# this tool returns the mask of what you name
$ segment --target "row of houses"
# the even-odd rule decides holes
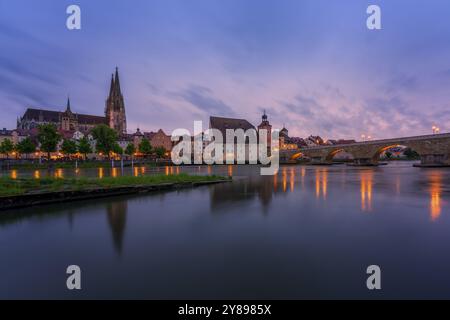
[[[170,134],[169,136],[161,129],[155,132],[142,132],[138,129],[134,134],[123,134],[118,137],[118,143],[124,150],[129,144],[133,144],[137,150],[140,144],[144,138],[149,140],[150,143],[153,148],[163,148],[169,152],[172,150],[173,145]],[[10,130],[3,128],[0,132],[0,144],[7,139],[11,141],[15,145],[27,138],[30,138],[36,146],[39,146],[37,137],[38,133],[38,128],[26,129],[18,129]],[[78,143],[82,138],[86,137],[91,145],[92,149],[95,150],[96,142],[90,132],[75,130],[67,130],[57,129],[62,139],[58,145],[57,150],[53,155],[54,157],[58,157],[61,147],[63,139],[72,140]],[[28,155],[27,158],[34,158],[40,156],[39,154]],[[4,156],[0,154],[0,158]]]
[[[28,136],[24,134],[18,130],[7,130],[6,128],[2,128],[4,129],[0,130],[0,145],[4,140],[8,139],[15,144],[19,143],[21,141],[27,137]]]

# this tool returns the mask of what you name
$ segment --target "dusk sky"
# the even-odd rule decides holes
[[[83,1],[47,0],[0,0],[0,127],[15,128],[17,117],[29,107],[63,110],[69,93],[73,112],[103,115],[112,71],[118,65],[127,110],[128,130],[133,133],[138,126],[145,131],[163,129],[169,134],[175,128],[193,128],[193,120],[204,120],[206,126],[210,115],[244,118],[257,125],[265,108],[274,127],[280,128],[285,124],[292,136],[320,135],[325,138],[359,138],[362,133],[381,138],[430,134],[432,125],[437,124],[443,133],[450,131],[450,0],[371,0],[310,0],[87,0]],[[82,12],[82,30],[69,31],[66,27],[66,7],[71,4],[80,5]],[[368,4],[378,4],[382,11],[382,30],[368,30],[366,26]]]

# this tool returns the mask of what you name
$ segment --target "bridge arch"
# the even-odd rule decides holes
[[[416,152],[417,153],[412,147],[406,144],[402,143],[392,143],[378,148],[372,157],[372,159],[375,163],[376,162],[381,159],[380,158],[381,154],[391,149],[398,147],[404,147]]]
[[[328,162],[332,162],[333,159],[337,154],[342,153],[347,153],[351,155],[353,158],[353,155],[347,151],[346,152],[345,148],[337,148],[339,149],[335,149],[329,152],[325,159]]]
[[[290,160],[296,160],[302,157],[303,155],[304,157],[304,153],[300,152],[296,153],[290,157]]]

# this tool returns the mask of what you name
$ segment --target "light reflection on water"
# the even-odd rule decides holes
[[[323,169],[316,169],[315,172],[315,188],[316,198],[318,199],[323,198],[324,200],[327,198],[328,178],[328,172],[326,168],[321,168]]]
[[[59,289],[60,277],[52,274],[42,275],[42,270],[61,268],[68,263],[80,263],[87,269],[95,282],[83,297],[192,298],[258,298],[371,297],[364,286],[365,274],[359,274],[368,264],[379,263],[387,273],[385,281],[390,284],[382,291],[382,297],[450,297],[450,290],[445,284],[450,282],[450,276],[438,272],[450,268],[450,259],[447,254],[450,250],[450,216],[448,206],[450,195],[450,169],[414,169],[407,161],[377,168],[363,168],[340,166],[282,166],[277,176],[260,176],[258,167],[233,166],[151,167],[117,168],[79,169],[79,175],[104,177],[108,176],[179,173],[233,175],[233,182],[196,189],[46,206],[13,211],[0,217],[0,242],[9,244],[0,248],[0,257],[8,257],[0,266],[0,274],[19,283],[5,291],[0,283],[0,296],[21,296],[26,290],[26,283],[20,284],[20,278],[36,278],[36,288],[43,287],[46,291],[34,290],[32,296],[68,297],[66,290]],[[29,174],[37,178],[46,177],[46,171],[16,172],[16,178]],[[23,265],[23,255],[28,257],[36,263],[29,267]],[[72,171],[63,168],[59,175],[66,177],[74,176]],[[425,277],[440,273],[443,277],[421,281]],[[105,266],[115,282],[103,276]],[[261,283],[268,287],[261,291]]]
[[[111,171],[111,177],[115,178],[116,177],[118,176],[118,168],[112,168]]]
[[[209,175],[213,174],[226,175],[232,177],[237,166],[227,165],[225,166],[203,166],[181,167],[172,166],[156,167],[135,166],[128,168],[105,168],[101,167],[93,169],[82,169],[78,168],[68,169],[56,169],[52,171],[44,170],[9,170],[9,176],[13,179],[30,176],[36,179],[52,176],[56,178],[73,177],[80,177],[84,176],[102,178],[107,176],[112,177],[118,177],[124,175],[140,176],[150,174],[156,174],[161,173],[167,175],[179,174],[183,172],[194,174],[202,174]],[[328,175],[330,167],[286,166],[282,166],[279,171],[278,175],[273,177],[273,191],[277,193],[280,182],[282,192],[294,192],[296,184],[300,184],[302,190],[305,189],[305,179],[307,174],[313,174],[314,178],[314,183],[315,197],[325,202],[327,198],[328,188]],[[430,199],[429,211],[432,222],[437,220],[441,214],[442,210],[441,195],[443,187],[442,176],[439,171],[427,170],[421,170],[424,175],[424,183],[428,184],[427,191]],[[374,174],[379,168],[375,169],[369,168],[361,168],[354,171],[359,173],[360,194],[361,210],[365,212],[372,211],[373,194]],[[392,181],[393,189],[396,195],[401,195],[402,191],[401,188],[403,177],[397,173],[394,180]],[[340,171],[341,187],[345,189],[347,181],[347,173],[352,171],[349,169]],[[399,167],[403,170],[410,168],[410,163],[407,162]],[[4,171],[1,175],[8,175],[8,171]]]
[[[441,209],[441,204],[442,182],[442,177],[439,173],[434,173],[429,176],[430,186],[430,209],[431,221],[435,221],[440,217],[442,208]]]
[[[364,171],[360,173],[361,187],[361,207],[362,211],[372,211],[372,192],[373,176],[373,172],[371,171]]]
[[[228,176],[232,177],[233,175],[233,170],[234,166],[230,165],[228,165]]]
[[[104,170],[101,166],[101,168],[98,168],[98,178],[101,179],[104,177]]]
[[[293,192],[294,192],[295,184],[295,170],[296,169],[292,168],[290,170],[290,191]]]
[[[54,175],[55,178],[62,178],[60,179],[64,178],[64,170],[62,169],[56,169]]]

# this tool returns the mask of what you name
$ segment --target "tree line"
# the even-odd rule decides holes
[[[117,132],[104,124],[96,126],[91,132],[93,138],[96,142],[95,151],[91,145],[89,139],[85,136],[77,142],[71,139],[62,139],[62,136],[58,133],[56,126],[52,124],[43,124],[38,127],[37,140],[39,147],[39,151],[47,154],[47,159],[50,159],[52,153],[59,151],[64,155],[69,158],[76,154],[82,154],[86,161],[87,155],[93,153],[101,154],[110,159],[113,154],[133,156],[138,152],[145,157],[153,155],[159,158],[165,157],[166,151],[163,147],[153,148],[149,140],[144,136],[137,149],[133,143],[129,143],[124,150],[119,144]],[[4,139],[0,145],[0,154],[4,154],[8,160],[12,153],[26,156],[36,152],[38,146],[31,138],[27,137],[19,142],[15,145],[10,139]],[[57,150],[61,141],[60,150]]]

